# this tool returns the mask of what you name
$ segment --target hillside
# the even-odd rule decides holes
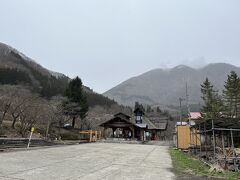
[[[0,43],[0,84],[25,85],[33,91],[38,93],[44,97],[49,98],[56,95],[63,94],[68,83],[70,78],[63,74],[51,71],[45,68],[40,65],[35,61],[17,50],[5,44]],[[90,106],[101,105],[106,105],[110,106],[117,103],[101,95],[96,93],[88,87],[83,87],[87,95],[89,104]]]
[[[39,93],[45,97],[50,97],[59,94],[63,92],[68,82],[69,78],[64,75],[59,73],[58,75],[44,68],[33,60],[29,58],[15,49],[7,45],[1,43],[0,46],[0,83],[5,84],[20,84],[25,85],[31,87],[34,91]]]
[[[221,63],[217,63],[215,64],[210,64],[200,69],[196,69],[183,65],[178,66],[171,69],[156,69],[143,74],[137,77],[134,77],[126,81],[104,93],[104,95],[115,100],[121,104],[133,106],[135,101],[139,101],[140,103],[154,105],[173,105],[178,106],[179,102],[179,97],[185,97],[186,91],[186,82],[188,85],[188,89],[190,97],[190,104],[199,104],[201,101],[201,97],[200,86],[206,77],[208,77],[219,91],[222,89],[228,73],[233,70],[240,74],[240,68],[229,64]]]

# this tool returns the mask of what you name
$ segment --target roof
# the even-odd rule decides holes
[[[99,126],[106,127],[120,127],[118,128],[125,126],[123,127],[133,126],[139,128],[145,128],[149,126],[149,125],[145,123],[146,124],[135,124],[135,120],[133,121],[130,116],[129,116],[125,114],[120,112],[121,113],[115,114],[113,118],[104,122],[99,125]]]
[[[165,116],[150,116],[152,117],[148,117],[149,121],[154,125],[154,128],[152,129],[164,130],[168,129],[167,128],[169,118]]]
[[[104,127],[105,126],[117,125],[117,123],[120,123],[126,125],[134,125],[135,127],[142,128],[146,128],[150,130],[167,130],[168,118],[164,117],[153,117],[149,118],[144,116],[142,124],[136,124],[135,122],[135,118],[131,118],[131,117],[123,113],[119,113],[113,116],[115,117],[111,119],[104,122],[99,125],[100,126]]]
[[[151,119],[152,118],[147,118],[146,116],[143,120],[143,124],[144,123],[148,125],[148,129],[152,130],[156,129],[154,130],[166,130],[167,128],[168,121],[164,119],[165,120],[161,120],[160,118],[156,120],[155,118],[153,122]]]
[[[191,120],[197,120],[201,118],[202,116],[200,112],[191,112],[190,115]]]
[[[148,129],[157,129],[155,125],[147,118],[143,118],[143,123],[147,124],[148,125]]]
[[[212,122],[213,120],[214,128],[218,128],[235,129],[240,129],[240,119],[238,118],[219,118],[217,119],[210,119],[199,121],[197,121],[195,126],[192,127],[199,128],[199,125],[202,130],[204,128],[204,124],[205,122],[206,129],[212,129]]]
[[[120,127],[118,128],[122,127],[131,126],[131,125],[136,126],[136,125],[127,119],[122,117],[116,116],[115,117],[100,124],[99,126],[106,127],[118,127],[116,128]]]
[[[163,122],[155,123],[156,128],[160,130],[166,130],[167,128],[167,126],[168,122],[166,121],[167,122]]]
[[[143,128],[147,128],[148,126],[148,124],[142,124],[144,123],[140,124],[136,124],[137,127]]]
[[[116,114],[115,113],[114,117],[120,117],[128,119],[132,118],[130,116],[125,114],[121,112]]]

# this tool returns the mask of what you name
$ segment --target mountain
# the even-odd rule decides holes
[[[221,91],[227,78],[227,74],[229,74],[232,70],[237,72],[240,76],[240,68],[229,64],[221,63],[216,63],[214,64],[210,64],[202,68],[196,69],[184,65],[180,65],[170,69],[158,69],[152,70],[137,77],[134,77],[124,82],[104,93],[105,96],[115,100],[116,101],[121,104],[132,106],[134,105],[135,101],[145,104],[156,105],[164,106],[171,105],[179,106],[179,97],[186,97],[186,84],[188,85],[188,89],[190,104],[199,104],[201,101],[201,97],[200,84],[208,77],[210,81],[214,84],[215,88]]]
[[[56,95],[63,94],[69,82],[70,78],[61,73],[51,71],[43,67],[35,61],[17,50],[6,44],[0,43],[0,84],[24,85],[43,96],[43,97],[50,98]],[[111,105],[116,104],[116,102],[107,98],[102,95],[96,93],[89,88],[84,86],[84,89],[87,95],[90,106],[99,105]]]
[[[30,58],[29,58],[20,52],[13,48],[0,42],[0,83],[5,84],[20,84],[28,86],[32,88],[36,92],[40,93],[42,96],[49,97],[62,93],[66,87],[67,83],[68,83],[69,79],[68,77],[62,74],[57,74],[50,71],[40,65]]]
[[[48,77],[53,76],[57,78],[62,78],[60,77],[68,78],[64,74],[48,70],[37,63],[37,62],[30,58],[25,55],[14,48],[8,45],[1,43],[0,44],[0,67],[11,68],[15,68],[23,70],[27,70],[29,72],[26,67],[26,64],[32,68],[39,72],[43,75],[48,76]],[[25,65],[24,63],[25,61]]]

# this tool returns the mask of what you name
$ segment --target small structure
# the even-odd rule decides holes
[[[80,131],[81,140],[80,141],[81,143],[88,142],[88,143],[95,142],[98,140],[100,140],[102,137],[102,132],[100,131],[87,130],[85,131]]]
[[[168,126],[168,122],[169,118],[165,116],[157,116],[153,114],[151,115],[149,115],[146,119],[149,123],[150,124],[148,130],[149,128],[149,132],[151,135],[151,140],[166,140],[166,135],[165,131],[166,131]]]
[[[112,137],[115,138],[123,138],[127,139],[136,138],[140,138],[142,141],[143,139],[140,134],[146,129],[146,126],[141,127],[141,126],[138,125],[138,126],[134,123],[131,122],[131,117],[127,115],[122,113],[117,113],[119,114],[115,114],[113,118],[99,125],[104,128],[104,131],[103,135],[106,139],[106,130],[110,128],[111,130],[112,128]]]
[[[188,123],[184,122],[182,123],[177,123],[176,128],[176,138],[177,138],[175,142],[176,142],[176,147],[180,149],[187,149],[191,147],[192,146],[200,146],[200,137],[199,135],[195,136],[191,135],[193,134],[191,133],[196,131],[197,130],[192,130],[192,132],[191,132],[191,128]]]
[[[190,123],[188,123],[192,126],[196,124],[196,120],[197,121],[201,120],[202,116],[200,112],[191,112],[190,115]]]
[[[201,117],[202,117],[200,112],[191,112],[190,115],[190,121],[188,122],[177,122],[176,125],[176,147],[180,149],[188,149],[192,147],[193,146],[200,146],[201,143],[200,136],[201,135],[197,134],[197,130],[190,127],[196,124],[196,122],[200,121]]]

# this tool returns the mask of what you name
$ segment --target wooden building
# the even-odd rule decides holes
[[[142,126],[136,124],[132,122],[131,121],[131,117],[122,113],[117,113],[119,114],[113,115],[115,116],[111,119],[101,124],[100,126],[104,128],[104,132],[103,135],[106,139],[106,130],[108,129],[112,129],[112,136],[110,137],[114,138],[135,139],[144,140],[144,132],[146,129],[147,128],[146,125]]]
[[[201,142],[200,135],[199,135],[197,130],[196,129],[192,129],[190,128],[192,127],[187,124],[183,124],[181,125],[177,125],[176,128],[176,147],[180,149],[187,149],[193,146],[200,146]]]
[[[199,135],[197,130],[190,127],[194,125],[199,121],[200,121],[202,117],[200,112],[191,112],[190,115],[190,119],[186,119],[186,122],[177,122],[176,127],[176,138],[175,143],[176,141],[176,147],[180,149],[186,149],[190,148],[194,146],[200,146],[201,142],[201,140],[200,135]]]
[[[119,113],[115,115],[114,116],[113,118],[99,125],[104,128],[104,132],[103,135],[106,139],[107,137],[106,133],[107,129],[111,129],[112,130],[111,137],[114,138],[132,139],[144,141],[149,140],[164,140],[164,138],[161,139],[161,132],[166,130],[167,128],[167,123],[168,122],[164,121],[160,123],[159,122],[155,124],[149,119],[144,117],[144,112],[140,109],[136,109],[134,112],[134,117],[132,118],[129,116],[123,113]]]

